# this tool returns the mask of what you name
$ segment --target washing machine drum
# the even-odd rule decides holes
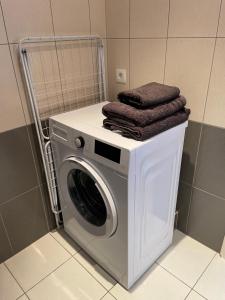
[[[67,203],[68,208],[72,207],[74,211],[74,216],[81,226],[92,235],[104,237],[110,237],[115,232],[117,225],[117,216],[114,201],[111,193],[104,181],[95,169],[88,163],[81,159],[73,157],[68,157],[62,164],[59,170],[59,187],[63,198]]]

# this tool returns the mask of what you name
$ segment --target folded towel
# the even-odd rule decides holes
[[[184,107],[186,103],[186,99],[182,96],[169,102],[154,106],[150,108],[142,109],[138,109],[126,104],[115,102],[109,103],[105,105],[102,109],[102,113],[107,117],[114,120],[119,119],[123,119],[126,123],[126,125],[133,126],[138,126],[143,127],[150,124],[155,121],[171,115]]]
[[[151,106],[157,104],[165,102],[178,97],[180,93],[180,92],[179,88],[162,84],[156,82],[152,82],[135,89],[124,91],[119,93],[118,96],[119,101],[133,106],[138,108]]]
[[[136,140],[142,141],[152,137],[160,133],[180,124],[184,122],[188,119],[190,113],[190,109],[183,109],[163,119],[157,121],[147,126],[143,127],[133,126],[129,126],[123,119],[121,123],[120,124],[118,119],[116,120],[108,118],[104,119],[103,122],[103,126],[107,129],[114,131],[120,131],[123,136],[135,139]]]

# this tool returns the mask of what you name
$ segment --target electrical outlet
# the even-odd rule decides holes
[[[125,69],[116,69],[116,81],[117,83],[121,83],[125,84],[127,82],[126,71]]]

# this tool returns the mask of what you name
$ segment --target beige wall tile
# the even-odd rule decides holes
[[[106,7],[107,37],[110,38],[128,38],[129,36],[129,0],[106,0]]]
[[[206,110],[204,120],[207,123],[221,127],[225,127],[225,39],[220,38],[217,40],[214,59],[209,90],[208,98],[206,106]]]
[[[131,0],[130,5],[130,16],[131,14],[130,21],[130,31],[131,37],[135,38],[140,37],[138,38],[155,37],[166,37],[167,35],[168,16],[169,8],[169,0]]]
[[[10,42],[18,42],[21,38],[29,36],[33,36],[50,35],[53,33],[52,28],[52,24],[50,6],[50,2],[45,0],[22,0],[18,1],[12,0],[2,0],[3,13],[5,18],[6,26]]]
[[[223,37],[225,37],[225,0],[222,0],[222,3],[220,16],[219,25],[218,32],[218,36]]]
[[[192,110],[190,118],[193,120],[202,122],[203,118],[204,104],[205,104],[211,66],[214,43],[214,38],[178,38],[176,39],[169,39],[168,42],[165,83],[178,86],[181,90],[181,92],[187,99],[187,105]]]
[[[7,43],[7,39],[5,30],[3,18],[1,8],[0,10],[0,44],[2,44]]]
[[[129,88],[129,40],[127,39],[108,39],[107,43],[108,57],[108,86],[109,100],[114,101],[112,100],[116,100],[117,93],[121,91]],[[127,70],[127,82],[126,84],[116,83],[116,68],[125,69]]]
[[[90,34],[90,28],[89,11],[88,0],[52,0],[52,9],[54,25],[55,33],[57,35],[65,35]]]
[[[43,50],[33,51],[32,58],[29,59],[31,65],[31,70],[35,95],[37,98],[38,108],[40,108],[41,116],[45,117],[47,113],[49,116],[49,107],[51,107],[50,111],[52,114],[57,112],[59,113],[64,111],[61,89],[60,79],[59,74],[56,52],[53,47],[47,45],[41,49]],[[23,110],[25,114],[26,123],[29,124],[34,122],[32,115],[30,101],[28,96],[26,92],[26,85],[24,81],[23,72],[20,62],[18,47],[17,43],[10,46],[12,55],[13,62],[15,69],[16,76],[19,88],[20,97],[22,102]],[[49,45],[53,45],[51,42]]]
[[[90,6],[90,10],[91,28],[91,34],[97,34],[104,38],[106,37],[106,26],[105,7],[105,0],[89,0]]]
[[[18,91],[15,77],[11,60],[9,49],[7,45],[2,45],[0,48],[0,63],[1,67],[0,76],[0,88],[1,92],[0,103],[0,132],[1,132],[25,125],[25,120],[23,114],[22,108]]]
[[[164,67],[165,61],[166,39],[131,39],[130,60],[130,80],[131,88],[137,87],[152,81],[163,82]]]
[[[170,3],[169,36],[172,37],[212,37],[216,35],[220,5],[220,0],[171,0]]]
[[[22,70],[20,64],[20,59],[18,49],[18,44],[12,44],[10,46],[12,57],[13,62],[15,70],[15,72],[18,84],[20,97],[22,103],[23,109],[25,116],[26,123],[28,124],[32,123],[31,113],[29,107],[28,99],[25,92],[25,86],[23,81]]]

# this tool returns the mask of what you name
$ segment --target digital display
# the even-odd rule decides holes
[[[95,140],[95,153],[103,157],[115,162],[119,164],[120,162],[121,150],[117,148],[99,141],[97,140]]]

